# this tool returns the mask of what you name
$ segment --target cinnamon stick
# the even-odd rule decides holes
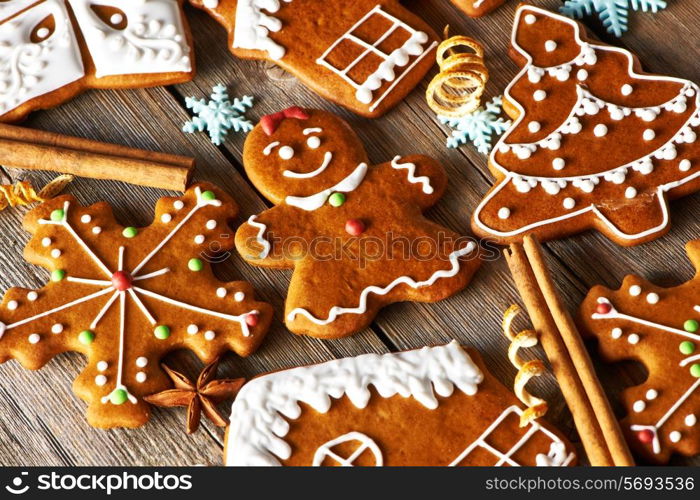
[[[607,447],[603,432],[595,416],[595,412],[577,375],[576,368],[569,355],[565,345],[557,330],[554,320],[548,310],[546,302],[538,286],[532,269],[521,245],[512,243],[509,251],[505,251],[505,256],[516,285],[528,311],[532,324],[540,334],[540,341],[550,363],[572,415],[576,427],[581,437],[582,443],[591,464],[595,466],[609,466],[615,464]]]
[[[635,465],[632,457],[616,418],[594,369],[591,359],[573,320],[564,305],[547,269],[540,243],[533,237],[529,235],[524,237],[524,248],[540,290],[576,370],[591,405],[595,410],[595,416],[601,429],[614,463],[618,466],[626,466]]]
[[[49,132],[3,124],[0,124],[0,164],[9,167],[32,170],[45,170],[98,179],[115,180],[145,186],[171,190],[184,191],[189,182],[194,166],[194,159],[170,154],[143,150]]]

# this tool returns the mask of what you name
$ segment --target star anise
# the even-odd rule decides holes
[[[195,385],[183,374],[171,369],[165,365],[161,365],[174,384],[175,388],[144,397],[144,400],[151,404],[162,407],[188,407],[186,432],[191,435],[198,429],[202,413],[216,425],[222,427],[226,426],[227,422],[217,409],[216,404],[228,399],[233,399],[245,382],[244,378],[214,380],[219,361],[218,357],[203,369]]]

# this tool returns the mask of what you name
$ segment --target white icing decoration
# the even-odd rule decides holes
[[[637,195],[637,191],[635,187],[630,186],[626,188],[625,192],[625,196],[627,199],[631,199],[635,197]]]
[[[697,418],[694,414],[690,414],[685,417],[684,422],[686,426],[691,427],[695,426],[697,422]]]
[[[355,96],[358,102],[369,105],[369,112],[373,111],[407,74],[436,46],[437,42],[433,41],[428,47],[424,48],[429,39],[426,33],[414,29],[397,18],[384,11],[381,5],[377,5],[372,9],[332,44],[327,49],[315,62],[328,69],[356,90]],[[371,45],[353,34],[353,33],[369,19],[376,15],[382,16],[393,25]],[[341,43],[347,41],[352,42],[364,50],[357,58],[343,69],[337,68],[327,61],[328,55]],[[356,83],[348,74],[348,70],[370,54],[382,60],[377,69],[360,84]],[[387,39],[397,28],[401,28],[408,32],[409,36],[402,46],[387,54],[379,49],[383,41]],[[374,92],[382,86],[383,81],[392,82],[383,94],[375,99]],[[418,56],[397,78],[395,68],[407,66],[411,56]]]
[[[263,149],[263,153],[265,156],[269,156],[274,148],[278,146],[279,146],[280,142],[278,141],[274,141],[270,143]]]
[[[7,309],[13,311],[17,309],[19,304],[18,303],[16,300],[10,300],[7,304]]]
[[[291,146],[286,145],[279,148],[278,153],[279,157],[284,160],[289,160],[294,157],[294,150]]]
[[[61,250],[59,249],[52,249],[50,253],[51,257],[55,259],[59,258],[62,254]]]
[[[634,402],[633,407],[633,411],[637,413],[643,412],[646,408],[646,404],[643,400],[638,400]]]
[[[139,383],[143,383],[147,380],[147,376],[145,372],[140,371],[136,373],[135,378],[136,382]]]
[[[421,184],[423,193],[429,195],[434,192],[433,187],[431,186],[429,177],[423,176],[415,177],[416,164],[412,163],[400,163],[401,156],[396,156],[392,159],[391,164],[392,168],[397,169],[407,169],[407,178],[410,183],[415,184]]]
[[[478,385],[483,379],[482,373],[456,341],[448,345],[386,355],[368,354],[273,373],[255,378],[242,387],[233,404],[227,446],[226,464],[234,466],[255,465],[280,465],[278,458],[284,460],[291,456],[292,448],[283,439],[289,431],[288,419],[293,420],[301,415],[300,403],[306,403],[319,413],[328,413],[333,400],[346,396],[356,408],[366,408],[371,396],[370,385],[375,389],[380,397],[388,398],[398,395],[412,397],[425,408],[434,409],[439,405],[436,395],[447,397],[453,393],[455,386],[468,396],[476,394]]]
[[[613,120],[618,120],[630,113],[638,114],[643,119],[657,116],[656,108],[676,112],[683,106],[677,105],[689,93],[695,97],[695,108],[700,106],[696,84],[685,80],[646,74],[639,74],[634,71],[634,58],[627,50],[605,45],[595,45],[581,40],[579,25],[574,21],[537,7],[527,6],[517,10],[514,28],[511,37],[511,45],[526,61],[524,67],[504,91],[505,98],[514,105],[520,115],[512,127],[503,134],[491,153],[490,164],[501,173],[503,178],[481,201],[474,212],[473,222],[486,233],[502,237],[509,237],[528,232],[538,227],[570,219],[591,211],[617,237],[627,240],[639,239],[663,230],[667,227],[669,219],[665,193],[692,181],[700,176],[700,170],[679,180],[658,186],[654,192],[662,214],[661,224],[635,234],[629,234],[619,229],[593,204],[585,204],[577,210],[547,219],[540,220],[509,231],[500,231],[488,226],[481,218],[484,208],[505,188],[511,183],[521,192],[526,192],[544,182],[570,183],[590,193],[601,180],[620,181],[622,173],[631,168],[643,174],[651,173],[654,167],[653,160],[658,154],[664,158],[674,157],[675,149],[669,148],[674,144],[694,140],[692,127],[700,126],[700,110],[695,111],[676,135],[653,153],[611,170],[584,176],[551,178],[519,175],[502,166],[496,158],[498,153],[511,150],[521,159],[527,159],[539,148],[555,150],[561,146],[562,135],[581,133],[582,127],[577,115],[578,110],[588,110],[592,112],[595,104],[598,110],[607,109]],[[509,137],[526,118],[526,110],[512,97],[511,88],[525,76],[533,83],[538,83],[545,74],[558,78],[567,75],[574,66],[592,65],[597,62],[596,51],[621,53],[628,59],[628,72],[635,80],[664,81],[675,82],[683,85],[681,92],[671,100],[654,108],[625,108],[612,103],[608,103],[594,96],[586,89],[577,84],[578,100],[570,115],[560,127],[543,139],[530,144],[508,144]],[[543,68],[534,66],[532,56],[517,43],[516,36],[520,18],[524,12],[534,12],[570,25],[574,31],[576,40],[581,49],[579,55],[569,62],[555,67]]]
[[[316,169],[310,172],[302,173],[295,172],[290,170],[283,170],[283,176],[291,178],[304,179],[312,178],[324,172],[329,165],[333,158],[333,154],[327,151],[324,155],[324,159],[321,165]]]
[[[278,32],[283,28],[282,21],[270,15],[279,11],[281,4],[280,0],[238,0],[236,6],[236,16],[232,48],[266,51],[270,59],[277,61],[283,58],[286,52],[285,48],[270,38],[270,32]],[[263,13],[264,8],[269,14]],[[292,0],[284,0],[289,3]]]
[[[323,206],[326,202],[329,196],[334,192],[350,192],[357,188],[365,177],[368,168],[366,163],[360,163],[351,174],[334,186],[313,195],[304,197],[287,196],[285,202],[289,205],[308,211],[313,211]]]
[[[38,296],[38,293],[35,291],[31,291],[27,293],[27,298],[29,301],[33,301],[37,300]]]
[[[672,443],[676,443],[680,441],[682,436],[680,432],[678,431],[672,431],[669,435],[669,439]]]
[[[536,21],[536,17],[534,16],[535,15],[529,14],[525,16],[525,22],[530,25],[535,23]]]
[[[79,47],[70,19],[63,1],[55,0],[47,0],[19,13],[16,17],[0,25],[0,116],[33,99],[56,90],[82,78],[85,74]],[[43,40],[37,43],[31,42],[31,33],[44,19],[51,16],[55,19],[53,33],[47,33]],[[8,12],[16,12],[13,7],[5,7],[2,13],[3,17]]]
[[[110,17],[110,23],[114,25],[118,25],[122,23],[124,21],[124,17],[120,14],[116,13]]]
[[[640,286],[638,285],[631,285],[629,289],[629,294],[632,296],[638,296],[640,295],[642,290]]]
[[[242,292],[236,292],[234,295],[234,300],[238,302],[240,302],[244,300],[245,298],[245,294]]]
[[[105,386],[108,380],[106,376],[101,374],[95,377],[95,384],[100,387]]]
[[[538,102],[543,100],[546,99],[547,95],[546,91],[539,89],[533,93],[533,99]]]
[[[208,341],[212,341],[215,337],[216,335],[214,331],[209,330],[204,333],[204,338]]]
[[[218,287],[220,288],[217,288],[216,293],[217,297],[222,298],[226,297],[227,293],[227,292],[226,288],[222,287]]]
[[[654,389],[650,389],[646,392],[645,396],[647,400],[653,400],[657,398],[658,396],[658,391],[657,391]]]
[[[41,341],[41,337],[39,334],[35,333],[28,335],[28,342],[31,344],[36,344],[40,342]]]
[[[511,212],[509,208],[505,207],[501,207],[498,211],[498,214],[497,214],[500,219],[508,219],[510,216]]]
[[[203,235],[197,235],[196,237],[195,235],[194,241],[196,244],[200,244],[204,243],[205,239],[205,236]]]
[[[637,344],[640,340],[639,334],[633,333],[629,335],[627,339],[628,343],[629,343],[633,345]]]
[[[633,91],[633,87],[629,84],[625,84],[621,87],[621,91],[622,95],[627,96],[629,96]]]
[[[215,229],[217,227],[217,223],[214,219],[207,221],[206,226],[205,224],[206,229],[211,230]]]
[[[651,129],[645,129],[643,133],[643,138],[645,141],[649,141],[653,140],[656,136],[655,130]]]
[[[172,216],[170,215],[171,214],[165,213],[161,215],[161,222],[166,224],[171,222],[172,220]]]
[[[647,294],[646,299],[649,304],[654,304],[658,303],[659,299],[659,295],[655,293],[652,292],[652,293]]]
[[[52,243],[52,242],[51,238],[47,237],[44,237],[41,241],[42,246],[45,247],[49,247]]]
[[[109,364],[105,361],[99,361],[96,366],[98,371],[101,372],[105,372],[108,368]]]
[[[385,287],[374,286],[370,286],[364,289],[360,294],[358,306],[350,308],[338,306],[333,306],[328,312],[327,318],[323,319],[317,318],[306,309],[298,307],[289,312],[287,319],[292,322],[298,314],[302,315],[312,322],[319,325],[326,325],[332,323],[339,316],[345,314],[363,314],[367,308],[367,302],[369,294],[385,295],[399,285],[404,284],[414,288],[420,288],[433,285],[439,279],[452,277],[456,275],[460,268],[459,258],[472,252],[477,247],[473,242],[469,242],[467,246],[459,250],[452,252],[449,257],[451,268],[437,271],[427,280],[418,282],[407,276],[402,276],[397,278]]]
[[[219,0],[203,0],[203,4],[206,8],[213,9],[217,8],[219,4]]]
[[[92,228],[92,233],[96,235],[101,233],[102,229],[100,226],[96,226]]]
[[[606,125],[602,124],[597,124],[594,128],[594,135],[597,137],[604,137],[608,132],[608,128]]]
[[[623,333],[621,328],[617,327],[616,327],[612,329],[611,334],[611,335],[613,339],[617,339],[621,338],[622,334]]]
[[[308,135],[317,133],[321,133],[323,130],[322,128],[318,127],[315,127],[311,128],[307,128],[302,131],[303,135]]]
[[[584,69],[579,69],[577,73],[577,79],[580,81],[585,81],[588,77],[588,72]]]
[[[684,172],[690,170],[691,166],[691,164],[690,160],[684,159],[679,162],[679,170]]]
[[[538,133],[541,129],[541,124],[536,121],[532,121],[528,123],[528,128],[529,132],[534,133]]]
[[[139,368],[143,368],[147,366],[148,364],[148,359],[145,357],[138,357],[135,362],[136,366]]]
[[[311,149],[316,149],[321,146],[321,141],[319,137],[315,136],[314,136],[307,138],[307,146]]]
[[[191,335],[194,335],[198,333],[199,332],[199,328],[198,326],[194,324],[190,324],[187,328],[187,333]]]
[[[552,165],[554,169],[555,170],[562,170],[565,166],[565,160],[561,158],[557,157],[552,161]]]
[[[92,60],[95,66],[95,76],[99,78],[118,75],[188,72],[192,69],[189,53],[190,51],[184,29],[179,2],[175,0],[141,0],[123,1],[116,3],[126,16],[126,27],[120,30],[103,21],[92,9],[91,5],[102,5],[109,6],[116,2],[107,0],[68,0],[84,37]]]
[[[184,202],[181,200],[176,200],[173,204],[173,208],[176,210],[181,210],[183,207],[184,209]]]
[[[88,214],[85,214],[81,216],[80,221],[83,223],[89,223],[92,221],[92,217]]]
[[[548,52],[552,52],[557,49],[557,44],[555,41],[551,40],[547,40],[545,43],[545,50]]]
[[[54,334],[59,334],[63,332],[64,328],[63,324],[57,323],[51,327],[51,332]]]
[[[374,466],[383,466],[383,456],[375,441],[364,434],[359,432],[350,432],[328,441],[320,446],[316,451],[313,457],[312,466],[316,467],[323,465],[326,459],[330,459],[342,466],[347,467],[353,466],[354,460],[364,454],[367,449],[374,458]],[[357,440],[361,445],[355,449],[349,457],[342,457],[332,451],[332,448],[340,444]]]
[[[576,203],[574,199],[570,197],[568,197],[563,200],[563,207],[568,210],[572,209],[574,208]]]
[[[256,240],[257,244],[263,248],[262,249],[258,256],[260,259],[264,259],[268,256],[271,249],[270,243],[264,238],[264,234],[267,228],[267,226],[261,223],[257,222],[257,216],[252,214],[248,220],[248,224],[256,228],[259,230],[256,236]]]

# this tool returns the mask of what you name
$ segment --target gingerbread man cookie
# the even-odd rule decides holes
[[[0,2],[0,121],[16,121],[25,117],[29,112],[58,105],[84,90],[91,88],[118,88],[141,87],[178,83],[189,80],[194,75],[194,61],[191,52],[191,38],[183,13],[181,0],[13,0]]]
[[[367,326],[381,307],[397,301],[433,302],[450,296],[464,288],[479,264],[477,244],[423,217],[422,212],[437,202],[446,188],[447,178],[443,168],[433,160],[424,156],[396,157],[389,163],[370,166],[363,146],[348,125],[336,116],[324,111],[290,108],[282,112],[264,117],[248,136],[244,147],[243,162],[250,181],[276,206],[253,217],[236,232],[236,247],[247,261],[258,266],[294,269],[286,304],[285,322],[292,332],[327,338],[346,336]]]
[[[598,339],[601,353],[605,360],[613,362],[628,359],[634,359],[644,364],[649,372],[648,377],[642,384],[623,390],[621,398],[628,412],[621,425],[632,448],[651,462],[665,463],[674,451],[690,457],[700,452],[700,324],[700,239],[688,243],[686,250],[696,270],[694,279],[675,287],[663,288],[633,276],[626,276],[620,289],[614,291],[600,286],[592,288],[581,307],[580,319],[584,331]]]
[[[514,395],[488,373],[483,362],[474,350],[466,351],[453,341],[447,345],[385,355],[369,354],[263,375],[244,385],[233,405],[226,441],[225,464],[235,466],[287,465],[310,466],[521,466],[566,466],[575,463],[573,447],[547,423],[537,420],[521,428],[519,418],[523,411]]]
[[[564,237],[591,228],[597,229],[621,245],[635,245],[659,237],[669,229],[668,200],[689,194],[700,188],[700,142],[696,141],[700,117],[700,93],[697,85],[687,80],[643,73],[639,61],[626,50],[589,41],[582,26],[570,19],[533,6],[522,6],[517,9],[512,41],[515,57],[522,69],[505,91],[504,108],[515,120],[513,127],[503,135],[491,153],[489,166],[497,181],[474,212],[472,227],[481,236],[493,238],[502,243],[519,241],[525,233],[535,233],[541,240]]]
[[[94,427],[135,427],[147,423],[150,411],[142,397],[168,389],[171,384],[159,365],[160,359],[170,351],[186,348],[208,363],[230,348],[243,357],[254,352],[263,339],[272,317],[272,306],[255,300],[252,287],[246,282],[222,283],[215,278],[207,260],[234,247],[228,223],[238,211],[234,201],[216,187],[201,183],[188,190],[181,198],[161,198],[157,205],[155,221],[147,228],[122,227],[116,222],[108,205],[103,202],[84,208],[71,196],[61,196],[39,206],[26,215],[25,228],[34,235],[25,250],[27,260],[50,270],[51,281],[39,290],[9,289],[0,306],[0,363],[14,357],[27,369],[39,369],[58,353],[75,350],[87,356],[87,365],[74,383],[74,392],[88,403],[87,418]]]
[[[378,117],[401,101],[419,82],[434,63],[434,52],[438,37],[424,21],[401,6],[397,0],[358,0],[351,2],[334,0],[189,0],[193,5],[207,11],[229,31],[229,48],[234,55],[244,58],[270,60],[297,77],[314,92],[359,114],[368,117]]]
[[[505,2],[505,0],[451,0],[454,5],[456,6],[466,14],[471,17],[480,17],[485,15],[494,10]]]

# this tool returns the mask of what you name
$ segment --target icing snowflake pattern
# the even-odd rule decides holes
[[[220,146],[232,128],[236,132],[249,132],[253,127],[252,122],[245,117],[244,113],[253,106],[253,96],[245,96],[241,99],[236,98],[231,102],[225,86],[221,84],[214,86],[210,101],[186,97],[186,106],[196,114],[193,118],[184,125],[183,131],[189,133],[202,132],[206,130],[213,144]]]
[[[618,37],[628,30],[628,22],[629,10],[657,13],[658,11],[666,8],[667,4],[665,0],[566,0],[560,10],[560,12],[570,17],[577,19],[595,14],[597,14],[601,21],[608,31]]]
[[[68,350],[87,354],[88,364],[74,385],[74,392],[89,403],[88,420],[97,427],[140,426],[148,419],[148,406],[139,398],[168,388],[169,384],[158,366],[160,358],[170,350],[190,347],[202,360],[209,361],[230,348],[243,356],[252,353],[262,340],[271,316],[270,306],[253,300],[253,289],[245,282],[222,283],[216,280],[206,262],[206,254],[213,249],[227,251],[234,243],[227,233],[227,222],[236,213],[235,203],[211,185],[197,185],[180,198],[163,198],[158,205],[158,219],[151,226],[139,229],[119,226],[102,204],[82,208],[72,196],[63,196],[44,204],[28,214],[26,225],[35,235],[28,245],[27,257],[51,271],[51,282],[40,290],[10,289],[0,308],[0,362],[15,357],[27,368],[38,369],[57,353]]]
[[[496,96],[489,102],[472,113],[460,118],[437,116],[441,123],[446,124],[453,130],[447,140],[447,147],[456,148],[468,141],[474,145],[479,153],[488,154],[491,150],[492,135],[500,135],[510,127],[512,121],[501,118],[502,104],[502,96]]]

